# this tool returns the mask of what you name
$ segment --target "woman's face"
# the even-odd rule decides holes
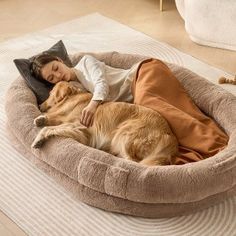
[[[42,67],[40,71],[43,78],[44,79],[54,84],[60,81],[70,81],[72,78],[72,71],[70,68],[60,61],[58,61],[54,60],[54,61],[48,63]]]

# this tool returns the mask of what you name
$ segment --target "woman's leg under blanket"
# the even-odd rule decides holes
[[[227,145],[228,139],[227,135],[224,133],[212,119],[202,113],[189,96],[180,83],[170,70],[166,64],[156,59],[145,60],[140,66],[136,78],[133,82],[132,91],[134,98],[134,103],[140,105],[153,109],[160,113],[168,122],[173,132],[176,136],[179,142],[179,146],[180,156],[176,158],[176,164],[181,164],[200,160],[214,155],[221,150]]]

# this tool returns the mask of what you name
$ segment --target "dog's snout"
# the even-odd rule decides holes
[[[41,112],[45,112],[51,107],[49,106],[45,103],[41,103],[43,104],[39,105],[39,108]]]

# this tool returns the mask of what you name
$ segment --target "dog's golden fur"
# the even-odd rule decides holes
[[[110,153],[114,155],[138,162],[147,165],[163,165],[170,164],[171,158],[174,158],[178,150],[178,145],[177,141],[165,119],[158,113],[148,108],[132,104],[120,102],[107,102],[99,106],[95,114],[92,127],[86,128],[79,123],[82,109],[88,104],[92,96],[90,93],[84,92],[67,82],[59,82],[54,87],[50,94],[49,98],[40,106],[41,111],[45,112],[34,120],[35,125],[40,126],[46,126],[39,132],[31,147],[38,148],[51,136],[60,136],[73,138],[81,143]]]

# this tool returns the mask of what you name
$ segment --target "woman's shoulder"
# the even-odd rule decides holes
[[[92,61],[94,57],[91,56],[87,54],[83,56],[76,65],[75,68],[77,68],[81,66],[85,66],[83,65],[87,64]]]

